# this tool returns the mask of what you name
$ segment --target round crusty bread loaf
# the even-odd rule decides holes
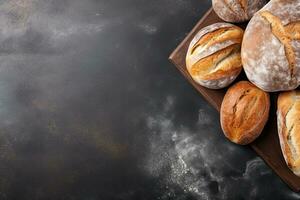
[[[284,92],[279,95],[278,99],[277,114],[278,134],[279,136],[281,149],[285,160],[289,168],[298,176],[300,176],[300,117],[300,91],[292,91]]]
[[[230,22],[242,22],[250,20],[253,15],[267,3],[267,0],[212,0],[213,8],[216,13],[219,17],[225,21]]]
[[[256,139],[261,133],[268,119],[270,106],[270,101],[269,94],[258,88],[253,84],[247,81],[240,81],[228,89],[227,93],[225,95],[221,106],[220,115],[221,126],[224,133],[227,138],[231,141],[237,144],[245,145],[250,143]]]
[[[272,0],[251,19],[245,33],[242,45],[242,60],[244,69],[249,80],[262,89],[269,92],[291,90],[299,86],[300,82],[300,4],[300,0]]]
[[[224,88],[234,81],[242,69],[240,51],[243,34],[243,30],[240,28],[234,25],[226,23],[217,23],[206,27],[199,31],[190,43],[186,58],[186,67],[192,78],[199,84],[208,88],[215,89]]]

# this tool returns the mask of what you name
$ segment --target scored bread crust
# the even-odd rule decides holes
[[[186,66],[189,73],[194,80],[199,84],[208,88],[215,89],[224,88],[234,81],[241,71],[242,67],[240,53],[240,49],[243,36],[243,30],[237,26],[227,23],[216,23],[202,29],[198,32],[190,43],[186,57]]]
[[[268,119],[269,114],[270,104],[269,94],[261,90],[251,83],[247,81],[240,81],[228,89],[228,90],[224,97],[221,107],[220,114],[220,118],[221,126],[225,136],[231,141],[237,144],[245,145],[250,143],[256,139],[261,133]]]
[[[299,86],[300,82],[300,10],[300,0],[271,0],[266,6],[256,13],[247,26],[243,40],[241,52],[243,67],[247,76],[250,81],[263,90],[270,92],[290,90],[294,89]]]
[[[284,92],[279,95],[278,99],[277,120],[278,128],[278,132],[280,143],[281,149],[285,160],[289,168],[298,176],[300,176],[300,91],[290,91],[288,92]]]
[[[230,22],[243,22],[249,20],[254,14],[256,12],[264,6],[267,2],[267,0],[212,0],[212,3],[214,10],[219,17],[225,21]]]

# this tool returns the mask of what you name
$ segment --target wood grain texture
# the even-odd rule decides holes
[[[280,148],[279,140],[277,131],[276,112],[276,106],[277,94],[272,92],[271,97],[271,101],[270,116],[268,121],[260,137],[254,142],[250,144],[251,148],[259,155],[290,188],[296,192],[300,192],[300,178],[295,175],[290,171],[285,162]],[[194,87],[197,91],[201,93],[208,102],[218,111],[220,111],[221,104],[227,88],[218,90],[213,90],[205,88],[195,83],[187,71],[185,63],[185,59],[189,44],[193,38],[196,33],[202,28],[211,24],[218,22],[222,22],[222,20],[216,15],[211,8],[201,19],[187,36],[181,43],[173,52],[170,56],[169,59],[178,69],[182,74]],[[246,76],[242,73],[235,82],[242,80],[246,80]],[[246,24],[242,24],[241,27],[244,28]]]

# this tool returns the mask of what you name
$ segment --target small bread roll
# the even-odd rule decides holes
[[[291,90],[297,88],[300,83],[300,0],[272,0],[261,10],[255,14],[249,23],[244,36],[241,55],[244,69],[249,80],[257,86],[262,89],[269,92]]]
[[[280,141],[281,149],[285,160],[289,168],[298,176],[300,176],[300,91],[291,91],[285,92],[280,94],[278,98],[277,119],[278,129],[278,133]]]
[[[234,25],[226,23],[217,23],[206,27],[198,32],[190,44],[186,58],[186,63],[187,69],[193,79],[199,84],[207,88],[216,89],[224,88],[234,81],[241,71],[242,67],[240,53],[241,44],[243,36],[243,30],[240,28]]]
[[[212,0],[213,8],[216,13],[219,17],[225,21],[230,22],[242,22],[250,20],[253,15],[264,6],[267,2],[267,0]]]
[[[250,143],[256,139],[261,133],[268,119],[269,112],[270,106],[270,101],[269,94],[261,90],[251,83],[247,81],[241,81],[229,88],[224,98],[221,106],[220,115],[221,126],[226,137],[231,141],[237,144],[245,145]]]

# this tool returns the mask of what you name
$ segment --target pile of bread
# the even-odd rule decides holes
[[[226,137],[234,143],[245,145],[254,141],[261,133],[268,119],[270,107],[270,101],[269,92],[280,92],[277,102],[277,115],[278,133],[283,154],[288,166],[295,174],[300,176],[300,91],[295,90],[300,84],[300,0],[245,0],[212,0],[214,10],[218,16],[226,22],[213,24],[204,28],[197,33],[189,46],[186,58],[187,69],[194,81],[203,86],[212,89],[220,89],[228,86],[236,79],[243,69],[249,81],[241,81],[229,87],[221,105],[220,116],[221,126]],[[232,23],[238,23],[250,20],[245,31]]]

